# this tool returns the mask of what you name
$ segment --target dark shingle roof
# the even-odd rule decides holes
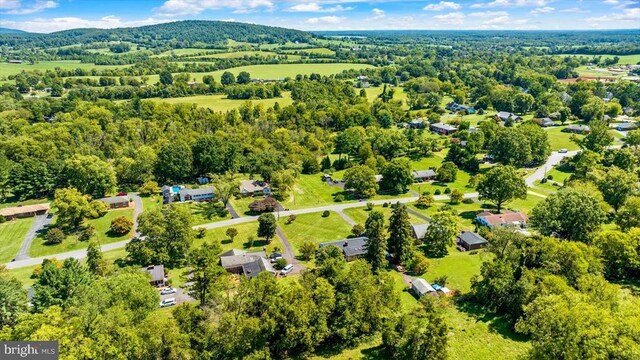
[[[337,241],[331,242],[327,242],[319,244],[320,248],[332,245],[340,248],[347,257],[364,255],[366,252],[366,244],[369,238],[363,237],[356,237],[358,238],[345,239]]]
[[[473,232],[465,231],[463,231],[460,235],[459,237],[461,241],[469,245],[484,244],[488,242],[488,241],[478,234]]]

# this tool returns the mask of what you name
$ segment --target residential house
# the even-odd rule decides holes
[[[425,237],[427,230],[430,225],[431,224],[425,223],[423,224],[411,225],[412,233],[413,237],[417,240],[421,240]]]
[[[165,286],[167,282],[167,278],[165,277],[164,266],[162,265],[152,265],[142,269],[142,271],[149,273],[151,277],[150,284],[157,287]]]
[[[197,201],[195,202],[209,201],[213,200],[214,196],[214,191],[213,187],[203,187],[205,188],[192,189],[188,189],[184,188],[179,191],[179,198],[181,202],[188,201]]]
[[[496,120],[505,121],[509,120],[510,119],[515,122],[521,121],[523,117],[517,116],[517,115],[510,112],[501,111],[496,114]]]
[[[411,291],[419,298],[425,295],[429,295],[436,296],[437,294],[435,289],[425,280],[421,278],[413,278],[411,282]]]
[[[16,59],[13,59],[8,61],[10,64],[22,64],[23,62],[23,60]]]
[[[628,131],[633,130],[638,128],[637,123],[635,122],[623,122],[625,123],[620,123],[615,126],[616,130],[621,131]]]
[[[112,197],[107,197],[99,199],[99,201],[101,201],[108,205],[110,209],[115,209],[126,208],[130,206],[130,199],[126,196],[116,196]]]
[[[220,263],[223,268],[229,272],[235,274],[242,274],[247,277],[252,278],[258,276],[259,273],[266,271],[275,275],[276,271],[270,263],[266,254],[264,251],[249,252],[244,250],[233,249],[220,254]]]
[[[542,127],[552,127],[556,125],[555,121],[548,117],[543,118],[539,119],[536,122]]]
[[[368,238],[364,237],[357,237],[337,241],[321,243],[319,246],[321,248],[328,246],[335,246],[341,249],[346,260],[347,261],[352,261],[361,258],[367,253],[366,246]]]
[[[585,134],[590,132],[590,127],[586,125],[570,125],[561,130],[563,132],[573,133],[580,134]]]
[[[163,203],[165,204],[169,204],[177,200],[179,200],[178,193],[179,195],[180,190],[184,189],[184,186],[176,185],[171,186],[165,185],[161,188],[161,192],[163,197]]]
[[[441,123],[435,123],[430,125],[430,130],[436,133],[443,135],[449,135],[454,133],[458,131],[457,127],[453,126],[449,124]]]
[[[468,251],[473,250],[479,249],[485,247],[488,243],[488,241],[477,233],[468,231],[462,231],[458,237],[458,244]]]
[[[480,225],[490,227],[488,228],[499,227],[517,227],[521,228],[525,227],[528,219],[524,213],[520,212],[515,212],[500,214],[494,214],[486,211],[481,213],[476,216],[476,220]]]
[[[240,194],[243,196],[247,196],[266,195],[271,194],[271,190],[269,184],[263,181],[255,180],[243,180],[240,184]]]
[[[429,124],[428,123],[428,121],[424,118],[416,118],[418,119],[414,119],[409,122],[409,127],[415,129],[424,129],[425,127],[425,123]]]
[[[23,206],[11,207],[0,209],[0,216],[4,217],[7,220],[13,220],[18,218],[33,217],[39,215],[43,215],[48,212],[50,207],[49,202],[44,204],[25,205]]]
[[[469,114],[473,114],[476,113],[476,109],[474,107],[462,105],[455,102],[449,102],[445,107],[446,110],[453,111],[453,112],[466,111],[468,115]]]
[[[421,182],[435,180],[436,176],[436,174],[434,170],[428,169],[426,170],[415,170],[412,172],[414,177],[414,181],[417,182]]]

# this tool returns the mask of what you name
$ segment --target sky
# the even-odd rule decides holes
[[[307,30],[375,30],[392,29],[396,30],[415,29],[442,30],[551,30],[640,29],[640,0],[408,0],[201,0],[0,0],[0,27],[12,28],[34,32],[50,32],[74,28],[96,27],[101,28],[127,27],[190,19],[236,21]]]

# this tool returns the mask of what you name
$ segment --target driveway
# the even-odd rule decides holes
[[[133,200],[134,204],[134,214],[133,218],[134,222],[134,237],[138,237],[140,235],[138,231],[137,232],[138,224],[138,219],[139,215],[143,212],[143,204],[142,200],[138,194],[136,193],[128,193],[129,197]]]
[[[164,295],[160,295],[160,301],[171,298],[175,298],[176,299],[178,304],[186,303],[195,301],[195,299],[191,297],[188,293],[188,290],[183,288],[174,287],[175,290],[176,288],[176,293]],[[158,289],[159,293],[162,288]]]
[[[18,254],[15,258],[16,261],[20,260],[29,259],[28,253],[32,243],[39,233],[43,230],[52,222],[53,218],[48,218],[47,214],[43,215],[39,215],[35,216],[34,222],[29,230],[25,236]]]
[[[558,165],[564,158],[575,156],[581,150],[575,150],[564,153],[560,153],[556,151],[552,152],[546,162],[542,165],[532,174],[525,179],[525,182],[528,187],[533,187],[535,181],[539,181],[543,179],[546,175],[548,171],[552,170],[554,166]]]

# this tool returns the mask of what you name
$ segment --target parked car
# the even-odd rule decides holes
[[[557,152],[562,153],[567,153],[568,151],[568,149],[564,148],[561,149]]]
[[[177,302],[175,298],[167,298],[169,299],[165,299],[160,302],[160,307],[167,307],[177,305]]]
[[[273,253],[269,255],[270,262],[274,263],[275,262],[280,259],[282,259],[282,254],[278,253]]]
[[[120,196],[126,196],[129,194],[126,192],[119,192],[115,195]]]
[[[294,267],[293,266],[292,264],[288,264],[290,265],[286,265],[281,271],[280,274],[284,276],[285,276],[292,271]]]
[[[53,218],[53,214],[51,213],[47,213],[47,216],[45,216],[49,219]]]
[[[167,288],[165,288],[160,291],[160,294],[163,295],[173,294],[177,292],[175,288],[169,287]]]

